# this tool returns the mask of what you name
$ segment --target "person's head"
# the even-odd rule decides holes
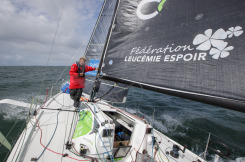
[[[86,58],[84,57],[82,57],[79,59],[79,63],[81,66],[85,64],[86,60]]]

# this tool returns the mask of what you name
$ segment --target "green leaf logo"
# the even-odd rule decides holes
[[[161,0],[161,1],[158,6],[158,11],[160,12],[163,8],[163,6],[166,1],[167,0]]]

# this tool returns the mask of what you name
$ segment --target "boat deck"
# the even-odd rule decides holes
[[[76,117],[75,109],[73,106],[73,100],[71,100],[69,94],[59,93],[48,101],[45,105],[44,109],[41,109],[36,116],[31,119],[27,127],[22,133],[14,147],[7,161],[9,162],[14,161],[40,161],[44,162],[51,161],[55,162],[58,161],[65,162],[84,161],[91,161],[90,159],[86,159],[73,153],[68,149],[66,149],[66,142],[71,138],[75,125],[72,120]],[[133,132],[130,141],[131,148],[127,156],[120,161],[142,161],[143,157],[146,161],[150,160],[148,155],[152,155],[152,148],[147,143],[150,137],[145,137],[144,133],[139,133],[143,127],[149,126],[146,121],[122,110],[111,106],[105,102],[101,101],[100,103],[96,103],[99,108],[104,111],[118,112],[135,121],[136,124],[131,132]],[[153,134],[156,138],[159,145],[159,150],[155,153],[155,161],[177,161],[181,162],[190,161],[204,161],[198,156],[186,149],[185,153],[179,152],[179,158],[175,159],[169,154],[172,149],[174,143],[182,148],[183,147],[153,128]],[[142,154],[144,149],[148,150],[146,154]],[[141,142],[140,138],[144,139],[148,138],[143,142]],[[86,94],[85,97],[89,97]],[[60,111],[61,108],[64,111]],[[48,148],[44,148],[48,145]]]

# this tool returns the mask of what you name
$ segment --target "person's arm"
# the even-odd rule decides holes
[[[97,69],[96,68],[91,66],[87,66],[86,64],[85,69],[85,73],[89,71],[93,71]]]
[[[72,76],[78,76],[78,72],[77,74],[78,70],[78,68],[76,64],[73,64],[71,67],[70,72],[69,70],[69,75]]]

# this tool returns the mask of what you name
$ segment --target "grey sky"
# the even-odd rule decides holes
[[[52,43],[65,0],[0,0],[0,66],[11,65],[17,66],[21,65],[25,66],[34,65],[46,65],[47,63]],[[65,66],[73,62],[82,56],[88,42],[102,5],[104,0],[66,0],[66,2],[58,31],[51,55],[49,65],[61,65]]]

